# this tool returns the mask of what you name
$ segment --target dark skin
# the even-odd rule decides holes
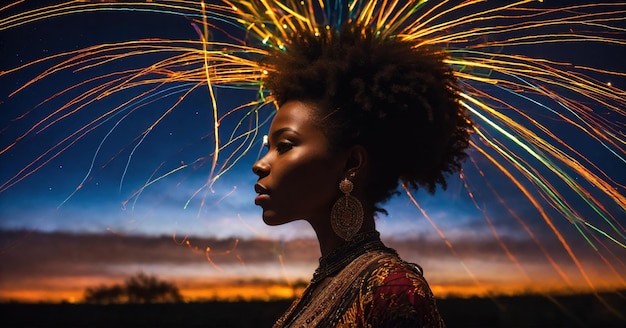
[[[289,101],[280,108],[272,122],[268,138],[269,151],[252,166],[253,171],[259,178],[254,190],[260,195],[255,198],[255,203],[263,208],[263,221],[269,225],[279,225],[302,219],[307,221],[315,231],[319,243],[322,256],[327,255],[345,241],[332,231],[330,219],[331,207],[342,195],[338,187],[340,181],[347,177],[354,183],[354,189],[351,194],[362,202],[364,213],[363,224],[359,232],[371,231],[375,229],[373,204],[365,199],[364,194],[368,174],[367,151],[359,144],[345,150],[331,151],[327,137],[320,128],[321,124],[313,113],[318,110],[313,104],[296,101]]]

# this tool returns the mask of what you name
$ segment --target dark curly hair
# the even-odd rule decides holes
[[[395,38],[379,39],[373,31],[349,22],[338,31],[327,29],[317,35],[307,31],[295,31],[291,37],[285,51],[276,50],[267,63],[269,72],[265,80],[265,87],[271,91],[279,106],[293,99],[316,105],[319,125],[328,138],[332,150],[344,149],[356,144],[362,144],[368,152],[372,170],[368,188],[368,197],[376,204],[384,202],[397,192],[399,180],[412,190],[424,187],[434,194],[437,184],[446,189],[446,175],[461,170],[461,162],[465,159],[471,125],[469,115],[459,104],[457,82],[451,67],[444,62],[446,53],[418,45],[419,41],[406,41]],[[380,207],[375,210],[385,212]]]

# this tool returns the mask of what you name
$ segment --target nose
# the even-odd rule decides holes
[[[257,175],[260,179],[268,175],[270,166],[269,165],[265,160],[264,162],[264,158],[262,158],[252,165],[252,169],[253,173]]]

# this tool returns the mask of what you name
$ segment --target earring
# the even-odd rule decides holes
[[[353,238],[356,233],[360,230],[363,220],[363,210],[361,202],[356,198],[350,195],[350,193],[353,189],[353,183],[345,177],[340,183],[339,186],[340,191],[345,195],[337,200],[333,206],[331,213],[331,223],[333,231],[340,237],[347,241]]]

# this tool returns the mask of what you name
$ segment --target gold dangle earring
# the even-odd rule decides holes
[[[350,193],[353,189],[354,185],[348,178],[344,178],[339,185],[339,189],[344,195],[334,203],[331,213],[331,223],[333,231],[340,237],[347,241],[351,240],[360,229],[363,221],[363,210],[361,202],[356,198],[350,195]],[[350,176],[354,178],[354,173]]]

